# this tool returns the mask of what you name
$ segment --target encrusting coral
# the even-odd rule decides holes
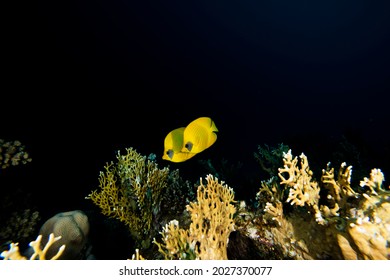
[[[390,191],[382,188],[384,177],[383,173],[378,169],[373,169],[369,177],[361,181],[359,190],[354,190],[351,185],[352,166],[342,163],[336,178],[334,170],[329,164],[322,172],[321,181],[316,181],[310,169],[306,155],[301,154],[300,161],[289,150],[283,157],[284,166],[278,170],[279,182],[274,179],[262,182],[257,198],[264,207],[264,218],[266,223],[271,223],[275,226],[264,227],[262,235],[267,235],[271,241],[285,248],[285,254],[298,259],[390,259]]]
[[[233,216],[236,211],[235,207],[232,203],[234,202],[234,190],[222,182],[218,182],[218,179],[211,175],[206,176],[207,185],[204,185],[201,179],[197,191],[197,201],[191,203],[187,206],[187,210],[190,214],[191,218],[191,223],[188,230],[180,228],[177,220],[173,220],[166,225],[161,233],[163,244],[154,240],[154,243],[158,245],[160,251],[166,259],[197,259],[222,260],[227,259],[227,247],[230,233],[234,230],[234,220]]]

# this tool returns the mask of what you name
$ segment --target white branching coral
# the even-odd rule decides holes
[[[370,174],[370,178],[365,177],[360,183],[360,186],[363,187],[368,187],[370,190],[371,194],[376,195],[377,195],[383,191],[382,186],[382,184],[384,180],[384,175],[381,171],[380,169],[372,169],[371,173]]]
[[[286,202],[290,202],[292,206],[293,205],[304,206],[305,204],[311,206],[317,204],[320,197],[319,194],[320,189],[317,182],[312,179],[313,172],[310,170],[307,158],[303,153],[300,156],[300,168],[298,165],[298,157],[292,158],[291,149],[287,153],[283,153],[283,157],[284,167],[279,169],[279,173],[278,174],[281,180],[280,184],[285,185],[289,187],[289,195]],[[283,173],[287,173],[289,177],[285,178],[283,175]]]

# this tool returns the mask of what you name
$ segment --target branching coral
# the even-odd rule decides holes
[[[310,170],[307,157],[302,153],[298,162],[298,157],[293,157],[290,149],[283,157],[284,167],[279,169],[280,183],[263,182],[257,196],[265,212],[264,219],[277,220],[276,227],[271,228],[271,238],[276,243],[282,244],[290,251],[292,243],[300,243],[299,249],[307,254],[300,257],[307,258],[390,259],[390,192],[381,188],[385,177],[379,169],[373,169],[369,178],[364,178],[360,184],[361,188],[359,193],[351,187],[351,181],[352,167],[342,163],[337,176],[329,163],[323,171],[321,179],[317,182],[313,176],[313,172]],[[295,207],[285,215],[285,206],[286,202]],[[288,191],[288,198],[284,197],[283,185]]]
[[[189,233],[193,240],[191,243],[199,242],[200,246],[195,245],[195,249],[200,259],[227,259],[226,248],[230,232],[234,230],[234,223],[233,216],[236,210],[232,202],[234,202],[234,194],[233,189],[224,184],[224,182],[219,183],[213,176],[206,176],[207,185],[203,185],[202,180],[197,192],[197,202],[191,202],[186,208],[191,214],[191,218],[192,222],[190,226]]]
[[[152,223],[156,218],[160,211],[162,195],[168,184],[169,168],[159,169],[156,162],[141,155],[132,148],[127,148],[124,155],[117,153],[117,163],[111,162],[105,166],[105,171],[100,173],[99,180],[99,189],[92,192],[87,198],[92,200],[94,204],[100,207],[103,214],[109,217],[116,218],[128,225],[131,233],[136,243],[137,247],[144,248],[148,248],[153,234]]]
[[[352,166],[347,166],[345,162],[343,162],[340,167],[336,181],[335,176],[334,168],[330,168],[330,163],[327,164],[327,168],[322,170],[322,175],[321,179],[322,185],[328,192],[326,198],[326,205],[321,205],[320,210],[317,214],[316,219],[319,224],[326,224],[330,221],[335,221],[338,219],[332,219],[332,217],[339,217],[341,212],[341,216],[345,216],[349,214],[346,211],[351,208],[349,201],[349,199],[354,198],[358,198],[358,194],[352,189],[351,185]]]
[[[267,220],[271,220],[276,222],[281,226],[283,215],[283,193],[280,189],[278,182],[276,181],[276,177],[272,177],[270,180],[261,182],[261,186],[258,193],[256,195],[256,199],[261,203],[260,207],[264,209],[265,215],[267,216]]]
[[[155,240],[153,241],[158,247],[160,252],[165,259],[170,259],[189,260],[197,258],[196,252],[189,235],[189,231],[179,227],[179,223],[177,220],[172,220],[162,228],[164,229],[160,232],[164,244],[159,243]]]
[[[139,249],[136,249],[134,254],[132,256],[131,260],[145,260],[145,258],[140,254]]]
[[[312,206],[318,204],[320,190],[317,182],[312,179],[313,172],[310,170],[307,158],[304,154],[301,154],[300,159],[300,166],[298,166],[298,157],[293,158],[290,150],[283,156],[284,167],[279,169],[278,175],[281,180],[280,184],[289,187],[289,195],[286,202],[290,202],[292,206],[293,205],[303,206],[305,205]],[[283,173],[288,173],[288,178],[283,177]]]
[[[360,183],[360,186],[366,190],[359,202],[356,208],[351,208],[349,222],[344,235],[339,235],[339,244],[345,258],[360,259],[390,259],[390,190],[384,190],[382,186],[384,179],[384,175],[380,169],[373,169],[370,174],[370,178],[365,177]]]
[[[225,182],[218,182],[218,179],[213,177],[211,174],[206,177],[207,184],[203,186],[202,179],[197,190],[197,201],[191,203],[186,207],[191,216],[191,223],[189,229],[184,230],[180,228],[178,222],[174,220],[167,224],[161,233],[164,244],[160,244],[155,239],[154,243],[158,245],[160,251],[166,259],[211,259],[215,260],[222,259],[227,259],[227,246],[230,233],[235,230],[233,216],[236,211],[235,207],[232,203],[234,202],[234,190],[223,183]]]
[[[13,166],[21,164],[25,164],[29,162],[31,162],[31,158],[30,158],[28,153],[25,150],[25,146],[19,141],[6,141],[2,139],[0,139],[0,169],[4,169],[12,165]]]
[[[34,252],[29,259],[32,260],[45,260],[47,256],[48,251],[54,243],[61,239],[61,236],[55,237],[52,232],[49,236],[48,241],[42,249],[41,239],[42,241],[42,235],[39,235],[35,241],[30,242],[30,246]],[[18,243],[10,243],[10,249],[1,253],[0,256],[4,258],[4,260],[27,260],[27,257],[20,254],[19,249]],[[49,259],[54,260],[59,258],[65,250],[66,246],[62,245],[58,250],[56,254]]]
[[[302,216],[293,213],[285,214],[286,205],[290,192],[284,190],[281,183],[278,181],[277,177],[272,177],[270,180],[261,182],[261,186],[256,196],[263,213],[260,217],[259,221],[255,218],[249,226],[253,231],[256,227],[256,234],[255,239],[272,245],[274,249],[278,249],[281,253],[283,259],[314,259],[309,253],[309,250],[302,237],[311,233],[303,231],[307,228],[308,224],[313,224],[314,223],[306,220],[307,215],[306,213]],[[291,181],[291,186],[296,185]]]

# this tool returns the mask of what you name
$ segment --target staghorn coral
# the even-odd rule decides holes
[[[46,260],[48,256],[47,255],[48,251],[54,243],[61,239],[61,235],[56,237],[52,232],[48,237],[48,240],[45,246],[42,249],[41,239],[42,241],[42,235],[39,235],[35,241],[31,241],[29,244],[33,251],[33,253],[28,259],[31,260]],[[1,253],[0,256],[4,258],[4,260],[27,260],[27,258],[21,254],[20,255],[18,243],[10,243],[10,249]],[[57,249],[58,250],[56,254],[50,257],[51,260],[55,260],[59,258],[63,253],[66,247],[67,246],[63,245]]]
[[[208,259],[210,260],[227,259],[227,247],[230,233],[235,230],[233,216],[237,210],[233,204],[234,200],[234,190],[226,185],[222,180],[219,184],[218,179],[209,174],[206,177],[207,185],[203,184],[201,179],[197,191],[197,201],[191,203],[186,207],[191,216],[191,223],[188,229],[183,229],[179,227],[179,223],[174,219],[166,225],[161,233],[163,244],[154,240],[154,243],[159,247],[159,251],[163,254],[165,259]]]
[[[361,189],[357,192],[351,185],[352,167],[342,163],[337,176],[329,163],[322,173],[320,181],[316,181],[309,167],[307,157],[302,153],[299,162],[298,157],[293,157],[290,150],[283,155],[284,167],[279,169],[279,183],[274,180],[263,181],[257,197],[264,212],[263,219],[263,227],[259,230],[261,236],[267,236],[272,243],[281,245],[285,252],[286,256],[292,256],[297,259],[390,259],[390,221],[390,192],[382,188],[384,177],[382,172],[378,169],[373,169],[369,178],[364,178],[360,184]],[[285,190],[289,191],[287,196]]]

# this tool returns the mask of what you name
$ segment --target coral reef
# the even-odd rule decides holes
[[[152,223],[154,216],[158,214],[161,204],[161,197],[163,190],[167,188],[167,184],[169,169],[167,168],[159,169],[156,163],[137,153],[135,149],[128,148],[125,155],[121,155],[119,151],[116,158],[118,162],[114,165],[112,162],[105,166],[105,171],[100,173],[99,184],[100,189],[92,192],[87,198],[92,200],[94,204],[100,207],[103,214],[109,217],[116,218],[128,225],[131,233],[138,246],[142,248],[148,248],[150,241],[149,237],[152,229]]]
[[[16,211],[12,212],[9,216],[5,217],[1,227],[0,234],[0,244],[5,244],[13,240],[17,240],[22,243],[27,242],[31,236],[35,231],[37,225],[40,220],[40,216],[38,211],[33,211],[30,209],[23,209],[25,210]],[[2,250],[4,246],[0,246],[0,250]]]
[[[41,243],[42,239],[42,235],[39,235],[35,241],[31,241],[29,244],[33,251],[33,254],[28,258],[19,253],[19,248],[18,243],[10,243],[10,249],[1,253],[0,256],[4,258],[4,260],[37,260],[35,259],[42,260],[47,260],[45,259],[55,260],[59,258],[63,253],[65,249],[65,245],[60,246],[56,254],[48,258],[47,254],[51,247],[56,242],[61,239],[61,235],[56,237],[52,232],[48,237],[48,240],[46,244],[43,248]]]
[[[217,178],[214,178],[211,174],[205,177],[208,184],[204,185],[201,179],[197,191],[197,201],[191,203],[187,206],[187,210],[190,214],[192,221],[188,229],[180,228],[177,220],[170,221],[163,229],[161,233],[163,244],[154,240],[154,243],[159,247],[159,251],[164,255],[165,259],[211,259],[215,260],[222,259],[227,259],[227,247],[230,233],[234,230],[234,220],[233,216],[236,211],[235,206],[231,203],[234,203],[234,191],[222,181],[219,183]]]
[[[289,149],[290,148],[282,143],[280,144],[279,144],[277,148],[271,147],[265,143],[262,147],[262,145],[258,145],[258,151],[254,153],[254,157],[259,164],[262,170],[263,171],[267,174],[272,177],[277,176],[278,170],[278,169],[282,163],[282,159],[283,153],[288,151]]]
[[[53,257],[62,245],[66,245],[66,250],[60,257],[60,259],[82,259],[82,252],[85,248],[89,232],[90,227],[87,215],[82,210],[72,210],[74,211],[62,212],[57,214],[48,219],[41,227],[39,233],[41,237],[41,245],[46,244],[48,239],[50,238],[50,234],[54,234],[56,236],[62,236],[61,240],[50,246],[46,253],[46,257],[51,258]]]
[[[85,248],[87,238],[89,231],[89,225],[88,218],[84,212],[79,210],[65,212],[59,213],[48,219],[40,228],[38,238],[34,241],[29,243],[30,246],[21,254],[20,253],[19,242],[15,243],[13,242],[9,244],[10,249],[3,251],[2,256],[6,259],[78,259],[82,259],[81,253]]]
[[[19,141],[18,140],[12,141],[5,141],[4,139],[0,139],[0,170],[6,168],[10,166],[15,166],[21,164],[25,164],[29,162],[32,160],[29,155],[25,150],[25,146]]]
[[[39,212],[34,204],[35,200],[32,197],[32,192],[25,190],[20,182],[20,178],[26,178],[25,173],[19,174],[14,170],[19,165],[23,165],[33,161],[27,152],[25,147],[19,140],[11,141],[6,141],[0,138],[0,173],[1,177],[0,183],[2,191],[0,197],[0,251],[5,250],[13,240],[17,240],[22,244],[26,244],[35,236],[36,227],[41,218]]]
[[[136,249],[134,254],[132,256],[131,260],[145,260],[145,258],[140,254],[139,249]]]
[[[190,193],[184,194],[183,191],[189,186],[185,181],[181,179],[177,171],[170,172],[168,167],[160,169],[154,159],[154,157],[148,157],[140,155],[134,148],[126,148],[126,154],[122,155],[118,150],[116,163],[111,162],[105,166],[105,171],[100,173],[99,180],[99,189],[91,192],[86,198],[91,199],[94,204],[98,206],[103,214],[109,217],[118,219],[127,225],[137,248],[148,249],[154,236],[158,234],[158,231],[163,221],[167,219],[161,216],[165,215],[171,215],[170,211],[176,213],[180,204],[180,200],[186,200]],[[175,205],[167,202],[167,205],[171,205],[171,209],[166,209],[168,213],[161,211],[164,199],[169,199],[176,200]]]
[[[284,250],[286,256],[303,259],[390,259],[390,218],[390,191],[382,189],[384,179],[383,173],[378,169],[373,169],[369,178],[364,178],[360,184],[360,189],[356,190],[351,186],[351,179],[352,167],[342,163],[336,178],[334,169],[328,164],[319,181],[314,178],[306,156],[302,153],[299,158],[293,157],[290,149],[283,157],[284,166],[278,172],[279,182],[275,177],[268,181],[263,181],[257,196],[260,204],[264,206],[263,211],[264,227],[260,230],[272,243],[281,245]]]
[[[274,149],[260,146],[255,156],[264,174],[269,175],[269,179],[260,181],[260,188],[257,184],[253,201],[237,200],[240,195],[215,174],[229,179],[242,188],[249,185],[243,181],[234,182],[235,172],[242,169],[242,164],[228,166],[228,162],[224,160],[218,168],[209,161],[200,161],[211,173],[194,185],[180,177],[178,169],[171,171],[167,166],[160,169],[152,153],[149,157],[140,155],[134,148],[128,148],[124,154],[117,152],[115,162],[107,163],[99,176],[99,187],[87,196],[105,217],[116,219],[109,221],[128,226],[130,237],[126,231],[126,240],[133,240],[135,252],[129,260],[159,259],[203,260],[250,259],[339,259],[390,260],[390,189],[384,186],[384,175],[380,169],[372,169],[370,174],[359,182],[352,178],[352,167],[343,162],[336,171],[329,162],[324,169],[312,169],[306,155],[293,156],[291,149],[283,144]],[[90,221],[84,212],[80,210],[58,213],[46,221],[40,229],[38,239],[30,243],[30,247],[21,253],[19,246],[27,237],[30,241],[40,214],[31,208],[10,209],[15,206],[8,197],[3,197],[1,206],[6,214],[0,213],[1,230],[0,235],[3,246],[10,244],[9,250],[0,249],[3,259],[87,259],[89,227]],[[10,155],[3,169],[13,163]],[[19,244],[10,242],[19,239]],[[97,212],[98,220],[103,216]],[[25,162],[18,160],[16,164]]]
[[[351,222],[347,225],[345,235],[338,235],[338,241],[343,254],[346,259],[390,259],[390,191],[382,189],[382,185],[384,180],[384,176],[380,169],[373,169],[370,174],[370,178],[365,177],[360,183],[361,187],[366,188],[366,192],[362,194],[362,198],[359,202],[358,207],[350,209],[350,214],[348,218]]]

